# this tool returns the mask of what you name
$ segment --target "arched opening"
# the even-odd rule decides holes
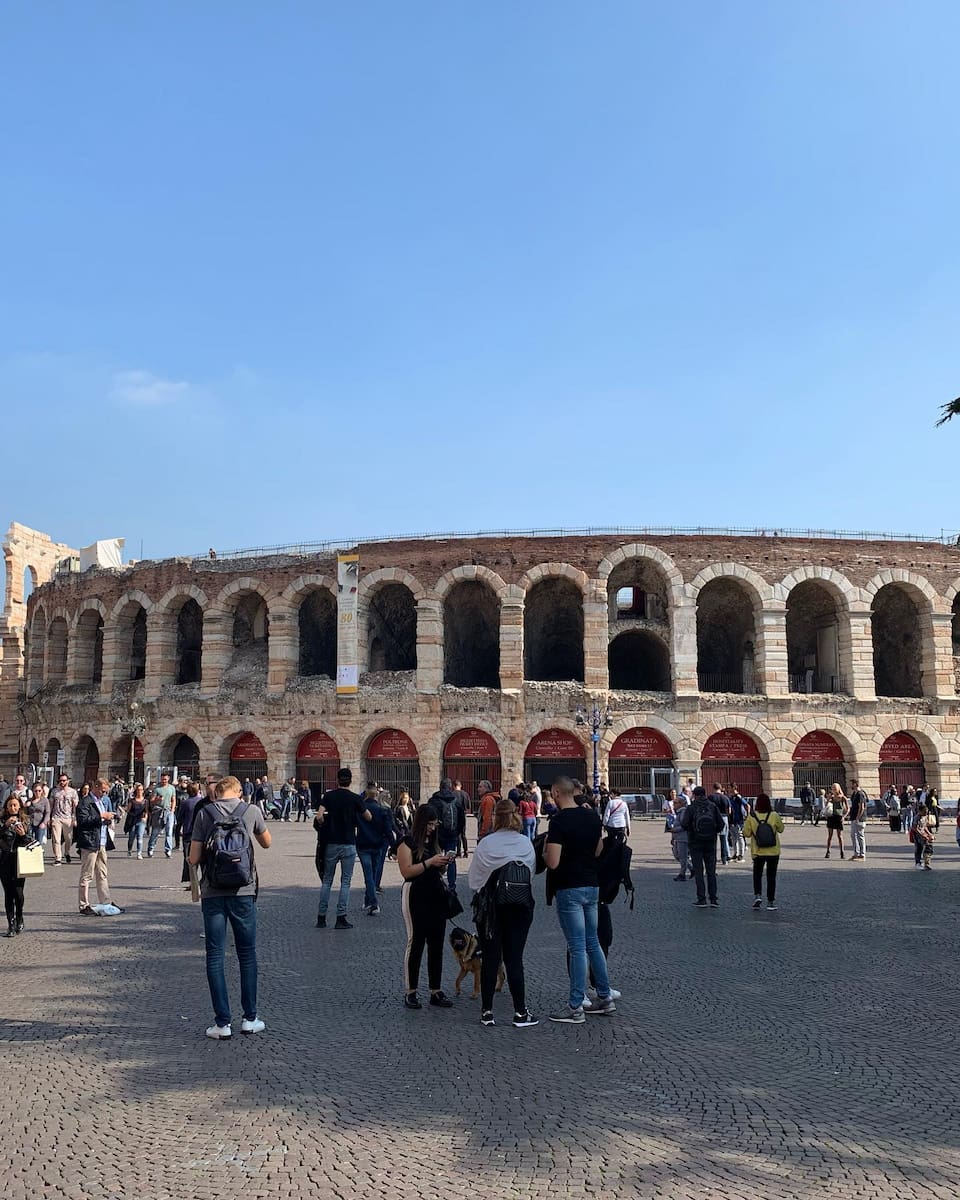
[[[77,743],[76,759],[82,773],[82,782],[92,784],[98,778],[100,770],[100,756],[97,744],[92,737],[85,735]]]
[[[199,780],[200,774],[200,753],[196,742],[186,734],[179,734],[168,740],[169,748],[165,757],[164,765],[174,770],[177,778],[186,777],[192,780]]]
[[[630,621],[639,621],[660,626],[669,625],[669,588],[667,579],[660,568],[650,559],[640,557],[625,560],[614,568],[607,581],[608,608],[610,626]]]
[[[199,604],[193,597],[189,597],[182,604],[177,615],[175,680],[178,685],[196,684],[202,682],[203,612]]]
[[[75,633],[75,676],[78,685],[98,687],[102,683],[104,626],[103,618],[97,609],[87,609],[80,614]]]
[[[269,662],[269,619],[266,601],[257,592],[247,591],[238,596],[233,613],[232,628],[232,641],[233,649],[230,662],[224,674],[224,682],[238,684],[251,683],[256,684],[266,680]]]
[[[117,739],[111,748],[109,773],[111,778],[118,775],[125,781],[129,781],[131,739],[129,735],[124,735]],[[144,783],[145,779],[144,754],[144,748],[139,738],[133,738],[134,760],[134,782]]]
[[[415,599],[409,588],[399,583],[388,583],[378,588],[369,598],[367,605],[368,670],[372,672],[385,671],[414,671],[417,666],[417,616]]]
[[[585,784],[587,778],[585,748],[576,735],[562,729],[552,728],[540,732],[533,737],[527,746],[524,757],[524,778],[527,783],[537,782],[544,794],[558,776],[567,776]]]
[[[920,614],[916,601],[907,589],[896,584],[888,584],[879,589],[873,601],[871,620],[875,685],[876,695],[884,697],[922,697],[922,640]]]
[[[909,785],[919,789],[924,787],[926,783],[924,755],[914,736],[901,730],[887,737],[881,746],[879,753],[879,780],[881,792],[885,792],[891,785],[899,791]]]
[[[309,593],[300,604],[298,617],[299,637],[299,655],[298,676],[324,676],[335,679],[337,666],[337,617],[336,602],[330,591],[325,588],[317,588]]]
[[[660,732],[652,728],[638,727],[629,730],[618,736],[611,748],[608,761],[608,783],[610,788],[629,794],[666,795],[674,784],[674,752],[669,740]]]
[[[30,742],[28,752],[28,763],[35,766],[39,766],[40,762],[40,754],[38,744],[34,737]]]
[[[43,757],[43,769],[45,780],[49,786],[55,780],[59,769],[65,766],[65,756],[59,739],[52,737],[47,741]]]
[[[955,685],[955,689],[960,695],[960,592],[952,603],[952,641]]]
[[[51,621],[48,634],[48,642],[47,653],[48,657],[47,678],[50,683],[62,685],[66,680],[68,649],[68,628],[65,618],[57,617]]]
[[[268,774],[268,765],[266,751],[260,739],[251,732],[247,731],[237,736],[232,742],[229,757],[229,773],[243,781],[248,778],[262,777]]]
[[[531,587],[526,595],[524,610],[524,678],[533,681],[563,681],[584,682],[584,621],[582,592],[574,583],[560,575],[542,579]]]
[[[499,635],[500,613],[499,599],[489,584],[479,580],[462,580],[448,590],[443,604],[444,640],[444,682],[453,686],[500,688],[500,654]]]
[[[444,747],[441,766],[441,776],[461,782],[471,801],[475,802],[477,798],[477,787],[481,781],[488,780],[496,791],[500,790],[502,778],[502,766],[499,746],[492,736],[480,729],[470,728],[458,731],[448,738]]]
[[[808,785],[816,791],[822,788],[827,791],[837,782],[846,794],[846,771],[843,751],[833,736],[823,731],[812,731],[800,739],[792,755],[794,796],[799,796],[801,787]]]
[[[43,685],[46,651],[46,642],[47,620],[45,610],[41,607],[35,611],[30,627],[30,633],[27,649],[29,656],[27,660],[27,675],[28,689],[32,692]]]
[[[734,787],[746,798],[755,798],[762,789],[762,779],[759,748],[751,736],[742,730],[729,728],[717,732],[709,737],[702,750],[702,775],[704,784],[709,792],[715,782],[723,788]]]
[[[115,679],[121,680],[140,680],[145,678],[147,642],[147,619],[145,610],[137,601],[131,600],[124,607],[117,618],[120,661]]]
[[[840,616],[836,598],[825,585],[814,580],[808,580],[795,586],[789,594],[786,611],[786,631],[788,658],[789,690],[793,693],[844,693],[847,689],[847,682],[840,670]]]
[[[756,691],[755,664],[755,611],[752,597],[735,578],[721,577],[709,581],[700,591],[697,603],[698,686],[701,691],[751,694]]]
[[[308,782],[314,805],[318,804],[324,792],[336,787],[336,774],[340,767],[340,756],[337,743],[323,731],[314,730],[304,735],[299,741],[296,754],[296,776],[298,783],[304,779]]]
[[[26,604],[29,597],[37,585],[37,573],[35,567],[28,565],[24,568],[23,577],[23,603]]]
[[[388,791],[395,799],[401,791],[407,791],[416,804],[420,798],[420,765],[417,747],[410,737],[400,730],[389,729],[375,735],[368,748],[366,758],[366,777]]]
[[[670,657],[668,648],[657,634],[645,630],[633,629],[620,633],[610,642],[608,651],[609,685],[611,689],[667,692],[671,691]]]

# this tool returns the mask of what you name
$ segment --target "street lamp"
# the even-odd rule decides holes
[[[594,701],[592,713],[588,716],[580,705],[576,708],[575,721],[577,726],[584,726],[589,725],[591,729],[591,739],[593,746],[593,794],[595,798],[599,797],[600,789],[600,780],[598,760],[598,747],[600,740],[600,732],[603,727],[610,727],[613,723],[613,718],[607,705],[601,713],[598,703]]]
[[[132,790],[135,780],[135,749],[137,739],[142,736],[146,728],[146,719],[139,714],[139,704],[135,701],[130,703],[127,716],[118,718],[121,733],[130,736],[130,749],[128,779],[128,785]]]

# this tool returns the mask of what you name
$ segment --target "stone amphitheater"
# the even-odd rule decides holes
[[[307,778],[316,790],[328,785],[340,763],[393,789],[429,794],[447,773],[474,789],[479,778],[549,780],[560,771],[592,777],[591,713],[600,710],[598,757],[601,778],[626,792],[660,792],[679,776],[737,784],[745,794],[794,795],[804,780],[819,785],[858,779],[872,796],[888,784],[928,782],[948,797],[960,795],[960,738],[955,650],[960,638],[960,549],[939,541],[765,534],[582,534],[411,538],[290,552],[171,559],[80,571],[78,551],[15,523],[4,541],[6,572],[0,699],[0,769],[51,770],[62,761],[74,780],[128,771],[131,754],[138,777],[159,769]],[[359,687],[350,694],[337,693],[338,651],[345,601],[338,591],[337,552],[358,554],[354,649]],[[121,729],[134,704],[145,728],[135,740]]]

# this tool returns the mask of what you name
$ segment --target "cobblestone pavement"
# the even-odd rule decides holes
[[[404,1012],[400,1006],[402,933],[396,867],[388,863],[382,917],[363,917],[354,891],[353,932],[316,931],[312,835],[301,825],[274,826],[274,850],[261,856],[260,942],[262,1035],[213,1044],[202,1035],[210,1019],[199,909],[179,887],[179,861],[111,859],[111,880],[124,916],[96,920],[75,914],[76,864],[27,883],[27,932],[0,945],[3,993],[2,1090],[4,1200],[31,1198],[276,1200],[285,1197],[588,1197],[869,1198],[956,1197],[960,1191],[960,1147],[954,1114],[960,1075],[950,1038],[958,980],[956,896],[960,858],[951,827],[941,833],[933,872],[916,872],[907,839],[870,825],[867,863],[823,859],[824,831],[788,827],[777,913],[752,912],[748,861],[721,869],[719,910],[694,910],[692,885],[676,883],[661,824],[647,823],[634,836],[637,909],[616,905],[611,977],[624,994],[616,1017],[570,1026],[480,1028],[477,1003],[464,996],[451,1011]],[[553,911],[539,904],[527,960],[531,1007],[542,1016],[564,1000],[562,942]],[[509,1001],[502,999],[497,1014],[508,1023]],[[919,1044],[910,1026],[922,1012]]]

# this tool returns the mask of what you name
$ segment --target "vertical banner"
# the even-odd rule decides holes
[[[358,655],[358,630],[357,625],[358,597],[359,554],[338,555],[338,631],[337,654],[337,695],[357,694],[359,678]]]

